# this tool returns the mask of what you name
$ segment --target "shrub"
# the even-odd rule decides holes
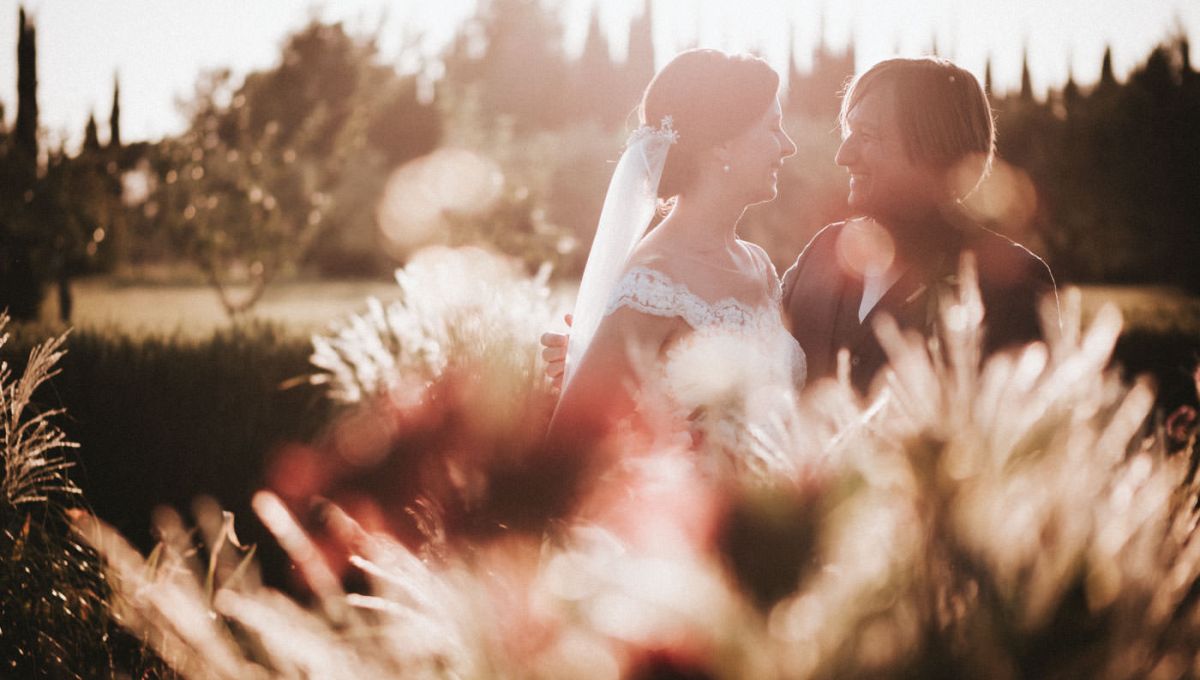
[[[58,375],[66,334],[33,345],[24,361],[24,369],[19,378],[7,362],[0,363],[0,427],[4,473],[0,481],[0,643],[5,652],[0,661],[0,673],[12,677],[105,677],[119,670],[134,673],[168,671],[112,621],[107,602],[110,591],[98,557],[90,547],[72,538],[67,513],[81,504],[80,490],[67,475],[74,462],[64,454],[76,446],[58,425],[64,413],[59,409],[40,410],[33,401],[39,387]],[[8,342],[8,317],[0,314],[0,348]]]
[[[1198,492],[1185,455],[1167,456],[1158,440],[1140,435],[1154,395],[1143,381],[1128,386],[1106,368],[1120,331],[1120,314],[1107,309],[1085,330],[1069,322],[1060,338],[980,361],[981,310],[968,268],[962,293],[945,299],[936,344],[886,324],[878,329],[891,363],[876,392],[862,396],[837,380],[815,385],[796,417],[807,426],[809,447],[787,450],[801,473],[768,480],[762,489],[713,483],[696,474],[690,455],[660,444],[641,451],[622,438],[606,443],[619,459],[580,491],[566,512],[544,514],[545,522],[481,533],[449,533],[437,502],[415,502],[410,509],[426,539],[415,549],[366,528],[336,507],[325,507],[323,531],[306,533],[275,494],[257,495],[254,508],[291,556],[315,598],[309,608],[249,579],[243,551],[228,547],[210,510],[207,566],[191,558],[193,543],[178,519],[162,522],[163,544],[151,568],[113,532],[88,519],[78,525],[104,553],[115,576],[125,620],[184,675],[246,677],[648,677],[666,673],[705,677],[1183,677],[1197,664],[1200,555],[1194,535]],[[497,437],[522,428],[472,429],[477,392],[437,392],[444,371],[421,385],[383,379],[358,367],[392,368],[378,339],[399,335],[364,321],[356,340],[340,339],[370,359],[326,363],[356,370],[337,379],[346,397],[350,386],[437,407],[401,411],[407,415],[454,414],[430,420],[442,439],[469,448],[450,458],[448,479],[460,495],[515,474],[504,488],[532,488],[541,468],[527,465],[537,445],[503,458],[471,456]],[[485,345],[467,343],[455,357],[473,381],[496,379],[469,359]],[[518,370],[504,385],[529,385]],[[1067,319],[1079,319],[1077,302],[1068,304]],[[346,576],[362,585],[344,591]]]
[[[196,495],[209,494],[243,515],[249,515],[250,495],[264,484],[264,468],[271,453],[286,443],[312,441],[329,421],[333,409],[315,388],[294,379],[310,374],[308,341],[275,325],[233,326],[206,339],[177,336],[138,336],[123,331],[81,330],[70,333],[63,346],[62,372],[42,386],[35,398],[66,410],[60,425],[70,438],[82,445],[74,477],[93,510],[147,549],[154,544],[150,531],[151,510],[160,505],[187,507]],[[5,348],[7,358],[19,366],[19,347],[31,345],[46,329],[26,326],[15,337],[17,349]],[[269,578],[278,583],[284,567],[278,555],[265,554]],[[252,524],[242,531],[255,540],[265,537],[260,526]]]

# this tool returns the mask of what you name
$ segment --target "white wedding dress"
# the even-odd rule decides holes
[[[693,331],[669,347],[639,387],[639,411],[655,410],[686,430],[697,453],[701,470],[718,478],[734,477],[751,483],[795,471],[790,443],[796,415],[796,395],[806,379],[805,353],[783,323],[778,277],[774,277],[773,295],[767,303],[754,307],[732,297],[709,302],[659,270],[641,266],[629,269],[616,286],[604,316],[624,307],[660,317],[680,317]]]

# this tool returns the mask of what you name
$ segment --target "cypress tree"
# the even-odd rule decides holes
[[[1022,73],[1021,80],[1020,99],[1025,102],[1032,102],[1034,98],[1029,67],[1028,50],[1023,50]]]
[[[651,0],[645,0],[642,16],[632,19],[629,29],[628,48],[623,79],[629,89],[626,99],[632,102],[638,101],[642,92],[655,73],[655,55],[653,43],[652,14]]]
[[[1112,59],[1112,51],[1111,46],[1107,46],[1104,53],[1098,89],[1103,90],[1107,90],[1115,88],[1117,84],[1113,70]]]
[[[511,121],[517,133],[555,128],[567,120],[571,107],[570,98],[561,96],[568,84],[569,72],[561,41],[562,26],[558,15],[537,0],[490,0],[480,3],[482,32],[486,47],[478,62],[480,69],[480,103],[498,117]]]
[[[575,68],[576,80],[575,107],[574,116],[580,119],[595,119],[606,127],[620,120],[620,112],[626,109],[625,94],[618,91],[618,75],[613,64],[607,39],[601,27],[597,8],[593,5],[583,49]]]
[[[38,153],[37,138],[38,120],[36,63],[35,31],[22,6],[19,10],[18,61],[18,108],[14,136],[14,145],[29,170],[35,170]]]
[[[1075,106],[1079,101],[1081,96],[1078,86],[1073,77],[1073,71],[1069,72],[1067,81],[1063,88],[1063,98],[1064,102],[1068,108],[1068,110]]]
[[[120,105],[119,101],[120,97],[119,77],[114,76],[113,101],[110,116],[110,135],[109,148],[116,150],[121,148],[120,119]]]
[[[100,149],[97,126],[94,115],[90,114],[85,129],[85,135],[83,145],[84,151],[93,152]]]
[[[793,22],[789,27],[788,71],[787,75],[788,91],[786,104],[789,111],[800,110],[804,103],[805,93],[801,92],[802,75],[797,65],[796,50],[795,27]]]
[[[16,320],[30,320],[38,318],[43,292],[37,266],[34,261],[37,241],[45,236],[39,230],[42,225],[38,221],[36,204],[43,198],[35,192],[37,180],[38,146],[37,137],[38,123],[35,35],[34,28],[22,6],[19,11],[17,55],[18,69],[18,109],[12,141],[13,183],[3,192],[13,208],[10,220],[0,225],[0,308],[6,308]]]
[[[825,13],[821,12],[818,23],[818,46],[813,50],[810,70],[802,76],[793,62],[790,86],[795,94],[795,98],[789,97],[793,110],[809,118],[826,120],[832,122],[840,109],[841,99],[845,85],[855,72],[855,48],[852,40],[842,52],[835,52],[827,42]]]
[[[1190,57],[1190,41],[1186,36],[1182,36],[1178,39],[1177,46],[1180,56],[1180,66],[1181,80],[1186,86],[1194,81],[1197,71],[1193,69]]]
[[[600,25],[597,6],[593,6],[590,15],[588,28],[580,60],[585,64],[594,62],[597,66],[604,63],[611,63],[611,57],[608,44]]]

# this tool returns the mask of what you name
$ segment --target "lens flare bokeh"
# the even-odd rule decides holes
[[[377,211],[378,224],[389,250],[394,256],[403,257],[423,246],[446,242],[446,232],[451,228],[453,215],[479,215],[487,212],[499,198],[504,185],[504,176],[498,165],[484,156],[464,149],[441,148],[430,154],[409,162],[393,172],[387,181]]]

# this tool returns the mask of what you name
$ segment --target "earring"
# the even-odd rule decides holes
[[[731,168],[730,164],[726,163],[723,167],[723,172],[726,174],[730,173]]]

